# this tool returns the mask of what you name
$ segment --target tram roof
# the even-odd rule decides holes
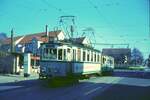
[[[90,50],[92,50],[98,52],[102,52],[99,50],[93,48],[95,47],[85,45],[80,43],[68,40],[65,40],[61,41],[52,42],[44,43],[40,44],[43,45],[56,45],[60,46],[58,45],[62,46],[63,45],[74,46],[87,49]]]

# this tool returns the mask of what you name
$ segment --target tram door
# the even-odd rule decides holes
[[[67,50],[67,60],[70,61],[72,60],[71,49],[69,47]]]

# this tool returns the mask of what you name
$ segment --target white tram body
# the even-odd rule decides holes
[[[92,47],[81,44],[76,43],[72,42],[62,42],[58,41],[56,42],[42,43],[41,45],[41,49],[40,66],[40,75],[43,76],[65,76],[69,74],[67,73],[82,75],[88,74],[99,73],[101,72],[101,66],[107,62],[103,62],[102,64],[102,56],[100,51],[92,48]],[[111,60],[113,60],[112,58]]]

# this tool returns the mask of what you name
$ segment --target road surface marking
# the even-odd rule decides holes
[[[96,84],[91,84],[87,85],[82,87],[83,88],[88,88],[95,85]]]
[[[98,87],[85,93],[85,95],[87,95],[94,92],[99,89],[103,87]]]

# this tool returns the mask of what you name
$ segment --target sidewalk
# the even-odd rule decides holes
[[[38,74],[32,74],[28,77],[24,77],[23,75],[19,75],[9,74],[0,74],[0,83],[6,83],[15,82],[27,80],[31,80],[38,79]]]

